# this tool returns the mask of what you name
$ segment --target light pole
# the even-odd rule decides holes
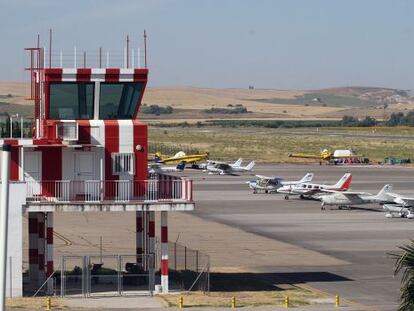
[[[9,191],[10,163],[11,145],[7,144],[2,146],[1,176],[0,209],[0,310],[5,311],[6,279],[7,257],[7,241],[8,225]]]

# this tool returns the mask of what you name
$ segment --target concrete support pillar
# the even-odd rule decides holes
[[[37,212],[38,220],[38,260],[39,276],[38,285],[40,286],[44,283],[46,279],[45,266],[45,214],[41,212],[39,212],[38,214]]]
[[[46,263],[47,261],[46,268],[46,277],[48,278],[52,275],[54,271],[53,252],[53,213],[49,211],[46,215]],[[53,278],[52,278],[48,280],[47,287],[47,294],[53,294]]]
[[[168,284],[168,212],[162,210],[161,215],[161,280],[162,292],[164,293],[168,293],[169,289]]]
[[[137,264],[139,268],[143,267],[142,263],[143,263],[142,259],[144,242],[144,238],[143,217],[143,212],[141,211],[137,211],[136,214],[136,246]]]
[[[28,215],[28,220],[29,242],[29,276],[31,284],[37,286],[39,278],[38,243],[38,218],[37,213],[29,212]]]

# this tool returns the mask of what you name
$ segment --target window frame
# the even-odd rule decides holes
[[[48,84],[48,88],[49,94],[47,101],[47,119],[52,120],[90,120],[94,119],[95,113],[95,97],[97,85],[94,81],[77,82],[73,81],[65,81],[59,82],[57,81],[53,81]],[[83,85],[90,85],[92,86],[91,109],[92,110],[88,117],[83,117],[83,118],[79,115],[80,111],[78,112],[78,116],[72,119],[66,118],[62,118],[58,116],[52,116],[51,114],[52,100],[51,102],[52,96],[52,85],[78,85],[76,86]],[[88,110],[87,101],[88,97],[85,91],[85,103],[86,113]],[[78,106],[79,104],[79,94],[78,95]],[[86,91],[86,86],[84,90]],[[77,87],[79,93],[79,88],[78,88]]]
[[[134,175],[135,173],[135,154],[133,153],[121,152],[111,153],[112,165],[112,175]],[[125,162],[125,157],[129,157],[129,169],[125,170],[121,162]],[[118,170],[118,168],[122,168],[124,170]],[[118,157],[119,158],[119,162],[117,162]]]

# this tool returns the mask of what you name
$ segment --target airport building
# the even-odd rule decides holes
[[[27,69],[31,78],[30,100],[34,101],[34,115],[31,122],[12,115],[9,120],[10,128],[8,138],[1,139],[1,145],[11,145],[10,183],[7,284],[7,295],[23,296],[23,284],[26,289],[48,293],[56,292],[56,287],[65,287],[65,269],[60,266],[62,273],[56,271],[61,259],[53,254],[54,231],[53,218],[55,212],[70,213],[90,213],[88,217],[93,217],[93,213],[113,213],[136,212],[136,235],[130,237],[136,240],[136,251],[129,263],[137,271],[145,270],[150,273],[149,290],[153,290],[159,281],[158,289],[168,293],[168,212],[193,211],[192,181],[186,178],[160,174],[147,175],[148,143],[147,126],[139,120],[139,109],[148,79],[148,69],[146,65],[146,52],[143,61],[139,61],[140,55],[127,46],[119,66],[111,65],[111,56],[99,50],[93,65],[89,65],[85,54],[81,57],[74,51],[72,62],[64,62],[62,54],[52,54],[51,43],[48,54],[40,45],[26,49],[30,57],[30,64]],[[160,227],[160,258],[153,257],[156,225]],[[22,259],[25,251],[28,255],[28,271],[23,271]],[[23,231],[28,231],[28,249],[23,249]],[[154,278],[155,259],[160,261],[156,266],[160,267],[160,277]],[[81,268],[89,270],[93,262],[84,263]],[[160,223],[155,223],[155,212],[160,212]],[[23,216],[28,218],[28,226],[23,227]],[[86,276],[91,271],[82,271]],[[60,283],[55,282],[58,275]]]

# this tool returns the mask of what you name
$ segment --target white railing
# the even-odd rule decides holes
[[[118,180],[108,180],[104,181],[96,180],[92,180],[78,181],[74,180],[42,181],[41,182],[31,181],[27,182],[27,200],[33,202],[98,202],[132,202],[136,201],[149,202],[183,201],[192,202],[192,180],[185,178],[170,180],[144,180],[140,181]]]

